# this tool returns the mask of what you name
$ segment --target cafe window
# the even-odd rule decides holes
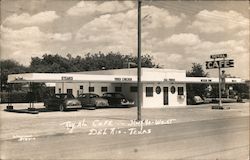
[[[73,94],[73,89],[67,89],[66,93],[67,91],[67,94]]]
[[[89,87],[89,92],[94,92],[94,87]]]
[[[83,89],[83,85],[80,85],[80,89],[82,90]]]
[[[121,92],[122,91],[122,87],[115,87],[115,92]]]
[[[184,95],[184,88],[182,87],[178,87],[178,95]]]
[[[108,88],[106,87],[101,87],[101,92],[107,92],[108,90]]]
[[[130,92],[137,92],[137,87],[135,86],[131,86],[130,88]]]
[[[157,94],[160,94],[161,92],[161,87],[159,86],[157,86],[156,89],[155,89]]]
[[[146,87],[146,97],[153,97],[153,87]]]
[[[176,91],[176,88],[173,86],[171,86],[170,90],[173,95]]]

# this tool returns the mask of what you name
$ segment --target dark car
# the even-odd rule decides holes
[[[84,94],[80,94],[77,98],[81,103],[82,107],[84,108],[86,107],[88,109],[93,109],[101,107],[105,107],[109,106],[108,100],[100,97],[99,95],[92,93],[82,93]]]
[[[77,108],[81,108],[81,102],[75,98],[72,94],[62,93],[64,94],[55,94],[51,96],[44,100],[44,106],[49,110],[58,110],[63,111],[68,109]]]
[[[133,100],[128,100],[123,94],[119,93],[104,93],[102,97],[103,98],[107,99],[110,106],[117,107],[123,106],[126,107],[133,106],[135,104]]]

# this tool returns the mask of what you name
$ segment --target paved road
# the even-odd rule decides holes
[[[248,160],[249,156],[249,117],[236,117],[220,119],[209,120],[180,123],[166,125],[148,126],[144,126],[145,133],[141,135],[136,134],[130,135],[132,131],[127,128],[116,130],[116,132],[112,132],[108,130],[106,135],[92,136],[89,135],[89,129],[85,132],[69,134],[61,134],[50,136],[37,137],[35,140],[26,141],[8,140],[2,141],[1,158],[14,159],[151,159],[214,159],[231,159]],[[142,128],[138,127],[135,129],[139,130]]]

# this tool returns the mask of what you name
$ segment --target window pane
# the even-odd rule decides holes
[[[131,86],[130,88],[130,92],[137,92],[137,87],[135,86]]]
[[[122,87],[115,87],[115,92],[121,92],[122,91]]]
[[[94,87],[89,87],[89,92],[94,92]]]
[[[184,88],[182,87],[178,87],[178,95],[184,95]]]
[[[67,94],[73,94],[73,89],[67,89]]]
[[[146,87],[146,97],[153,97],[153,87]]]
[[[101,91],[103,92],[107,92],[108,88],[106,87],[101,87]]]

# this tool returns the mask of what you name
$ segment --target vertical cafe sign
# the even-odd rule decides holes
[[[232,59],[225,59],[227,58],[227,54],[217,54],[213,55],[210,55],[210,58],[214,60],[210,61],[206,61],[206,69],[218,69],[219,71],[219,106],[222,106],[221,97],[221,68],[229,68],[234,67],[234,60]]]

